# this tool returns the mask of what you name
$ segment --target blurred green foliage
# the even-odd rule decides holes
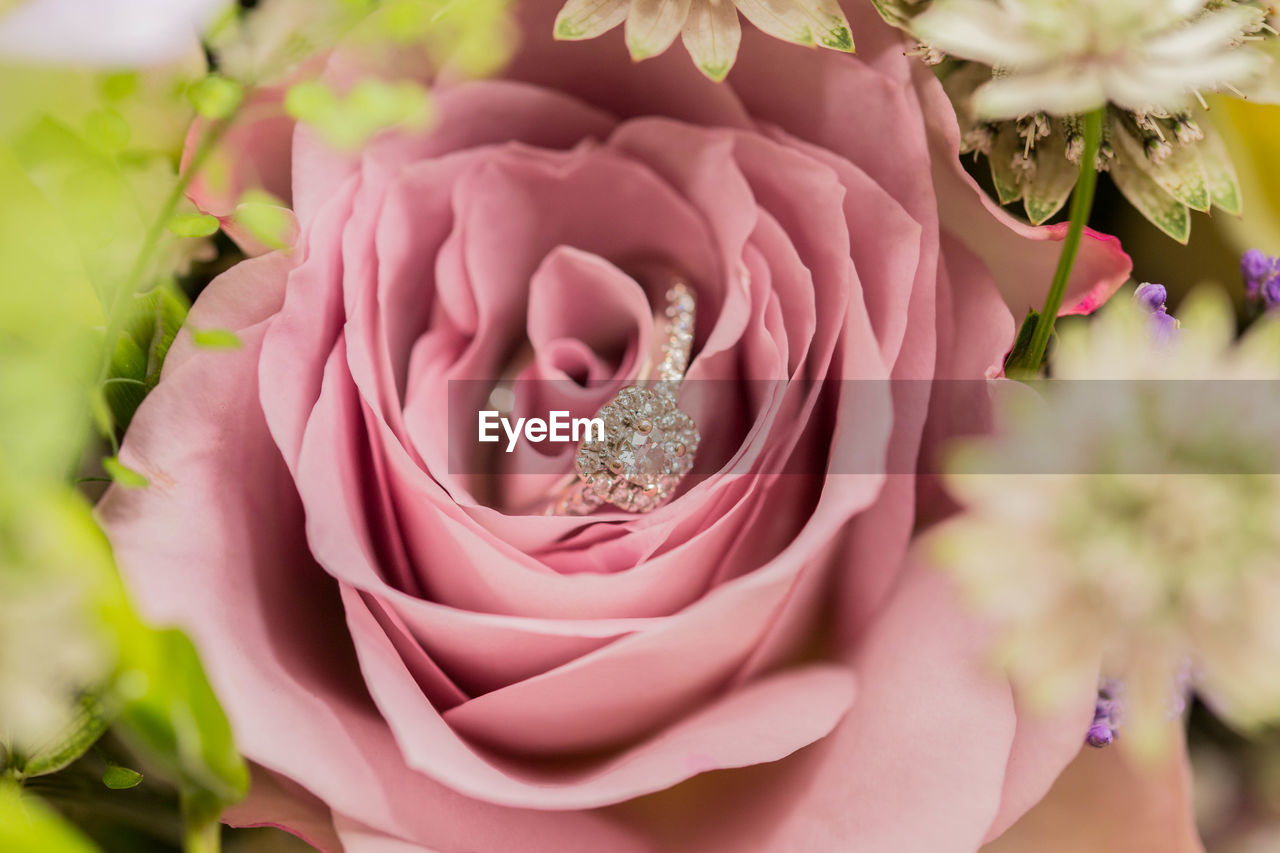
[[[145,793],[153,813],[157,790],[184,819],[179,840],[187,850],[217,850],[220,812],[247,792],[248,772],[191,641],[182,632],[149,627],[135,613],[114,566],[109,544],[94,520],[90,496],[99,481],[117,488],[147,488],[147,480],[116,460],[119,439],[162,374],[164,360],[190,308],[185,283],[194,266],[212,258],[220,220],[193,207],[184,193],[256,85],[287,87],[289,111],[335,144],[355,147],[385,129],[425,129],[432,113],[424,78],[447,63],[473,75],[501,65],[513,44],[505,0],[263,0],[248,12],[232,6],[207,36],[206,45],[167,67],[109,72],[0,63],[0,851],[90,851],[96,845],[39,800],[74,794],[78,816],[96,800]],[[294,220],[278,199],[253,186],[232,214],[237,225],[268,248],[287,248]],[[347,87],[321,82],[325,57],[340,45],[367,58],[371,72]],[[88,789],[78,772],[92,746],[109,730],[114,743],[146,766],[146,774],[100,758]],[[193,344],[213,350],[239,347],[239,339],[227,329],[190,329]],[[191,128],[194,139],[183,164],[183,147]]]

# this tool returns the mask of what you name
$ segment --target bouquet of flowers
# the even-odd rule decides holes
[[[0,0],[0,850],[410,853],[783,853],[1258,853],[1280,849],[1280,7],[1259,0]]]

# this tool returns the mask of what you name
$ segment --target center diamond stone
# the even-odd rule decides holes
[[[672,458],[665,447],[666,431],[655,426],[646,434],[637,429],[631,429],[629,438],[624,438],[615,458],[622,464],[619,474],[631,482],[643,486],[658,482],[658,478],[672,471]]]
[[[700,436],[692,420],[676,406],[674,396],[660,386],[659,391],[631,385],[621,391],[598,412],[605,425],[604,441],[585,440],[580,444],[576,462],[578,476],[598,498],[630,511],[647,512],[669,499],[691,467]]]

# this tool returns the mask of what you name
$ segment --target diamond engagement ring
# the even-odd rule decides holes
[[[603,440],[584,439],[578,446],[575,462],[576,480],[546,512],[551,515],[584,515],[607,503],[631,512],[646,513],[662,505],[673,496],[684,476],[690,472],[701,436],[691,417],[677,407],[677,394],[690,360],[694,328],[695,302],[692,290],[679,278],[666,292],[665,329],[659,343],[658,362],[651,381],[647,381],[648,368],[641,371],[640,383],[623,388],[597,414],[605,426]]]

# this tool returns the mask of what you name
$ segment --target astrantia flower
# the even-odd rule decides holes
[[[1242,211],[1238,182],[1226,148],[1204,123],[1200,92],[1247,87],[1251,98],[1269,97],[1259,85],[1271,63],[1265,48],[1275,44],[1275,30],[1257,3],[1226,0],[930,0],[873,0],[884,19],[924,42],[918,52],[933,64],[949,58],[942,77],[957,110],[965,150],[988,156],[996,194],[1002,205],[1022,200],[1028,218],[1039,225],[1061,210],[1076,181],[1083,144],[1079,114],[1106,106],[1097,170],[1108,171],[1126,199],[1151,222],[1180,243],[1189,240],[1192,210],[1209,212],[1213,207],[1237,215]]]
[[[1241,194],[1238,180],[1225,146],[1212,132],[1199,109],[1186,112],[1133,112],[1113,106],[1106,108],[1097,170],[1108,172],[1127,200],[1145,217],[1172,238],[1185,244],[1190,236],[1191,210],[1206,212],[1216,208],[1235,215],[1241,212]],[[979,117],[974,101],[992,78],[991,68],[977,63],[963,63],[944,78],[944,85],[956,108],[964,151],[987,155],[997,197],[1002,205],[1022,200],[1028,218],[1039,225],[1061,209],[1076,183],[1083,144],[1079,117],[1053,117],[1041,111],[1014,119],[992,121]]]
[[[1053,701],[1076,679],[1096,670],[1124,685],[1124,740],[1142,748],[1163,730],[1173,692],[1190,664],[1191,683],[1225,720],[1245,728],[1280,719],[1280,629],[1274,614],[1280,611],[1280,526],[1280,409],[1273,385],[1234,381],[1280,379],[1280,323],[1262,323],[1234,346],[1234,322],[1227,304],[1194,295],[1182,309],[1182,332],[1157,349],[1151,345],[1144,311],[1127,299],[1090,326],[1065,329],[1053,364],[1054,379],[1037,394],[1009,395],[1001,435],[962,448],[947,485],[969,510],[937,531],[936,554],[980,612],[997,628],[999,660],[1031,695]]]
[[[836,0],[568,0],[555,20],[555,37],[566,40],[582,40],[596,37],[625,22],[626,43],[633,59],[642,60],[663,53],[679,35],[698,68],[709,78],[719,81],[727,75],[737,56],[741,33],[738,11],[763,32],[780,39],[800,44],[850,52],[854,49],[849,23]]]
[[[1013,118],[1040,111],[1061,115],[1084,113],[1110,103],[1138,112],[1177,111],[1186,107],[1194,94],[1245,85],[1266,67],[1266,56],[1246,45],[1246,37],[1263,29],[1265,11],[1247,3],[1209,3],[1204,0],[939,0],[911,23],[915,34],[931,46],[961,58],[979,61],[998,69],[998,75],[975,94],[975,107],[984,118]]]

